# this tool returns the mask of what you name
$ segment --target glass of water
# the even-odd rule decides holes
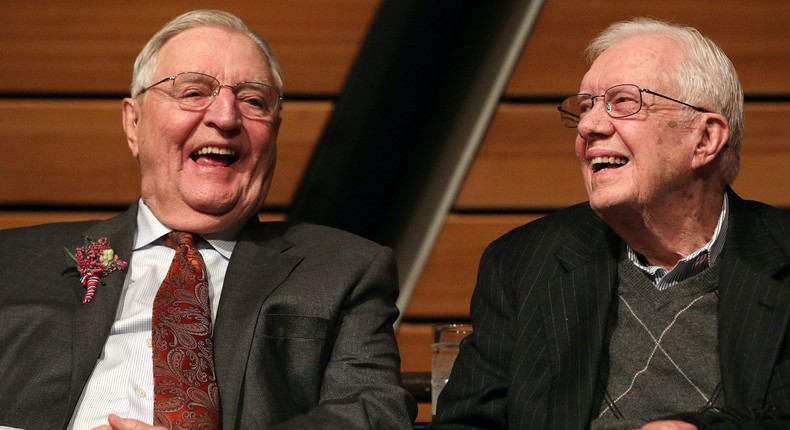
[[[436,407],[439,394],[444,387],[448,380],[455,360],[458,354],[460,342],[464,337],[472,332],[472,324],[441,324],[434,326],[434,340],[432,346],[432,366],[431,370],[432,398],[432,415],[436,415]]]

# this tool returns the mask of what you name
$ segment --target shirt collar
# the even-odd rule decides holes
[[[686,279],[714,265],[723,248],[726,237],[728,221],[728,197],[725,192],[723,199],[722,208],[715,231],[712,237],[704,246],[680,260],[673,268],[668,271],[662,267],[643,264],[644,258],[626,244],[628,257],[631,262],[650,276],[656,284],[662,289]],[[706,264],[699,266],[700,260]]]
[[[137,218],[137,227],[134,245],[135,251],[151,245],[163,236],[169,233],[171,229],[161,223],[143,201],[139,199]],[[201,235],[206,242],[226,259],[230,259],[232,253],[236,243],[236,240],[231,240],[215,238],[210,235]]]

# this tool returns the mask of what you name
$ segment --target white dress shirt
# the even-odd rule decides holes
[[[109,336],[95,367],[80,397],[68,428],[80,430],[107,424],[107,416],[112,413],[124,418],[133,418],[151,424],[153,420],[153,382],[151,338],[151,323],[154,298],[176,252],[165,244],[163,236],[171,230],[158,221],[149,208],[140,199],[133,252],[130,258],[119,306]],[[236,242],[203,236],[204,240],[198,242],[198,249],[204,259],[209,278],[212,324],[216,317],[220,295],[227,267]],[[102,294],[99,288],[96,294]]]

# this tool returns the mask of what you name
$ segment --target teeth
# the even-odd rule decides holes
[[[590,165],[605,164],[611,164],[622,165],[626,164],[628,160],[624,158],[618,157],[596,157],[591,160]]]
[[[214,147],[204,147],[194,153],[197,155],[205,155],[212,154],[217,155],[236,156],[235,152],[230,149],[226,148]]]

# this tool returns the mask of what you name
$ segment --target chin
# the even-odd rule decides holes
[[[229,185],[224,187],[212,186],[208,186],[195,190],[191,190],[183,193],[182,201],[185,206],[192,211],[213,215],[222,215],[231,212],[238,206],[242,205],[243,196],[238,187]]]
[[[195,214],[195,218],[201,220],[203,224],[209,224],[214,232],[240,226],[244,224],[251,218],[257,214],[258,208],[256,205],[248,205],[241,203],[222,207],[216,206],[209,206],[202,210],[198,207],[192,208]]]
[[[599,192],[597,193],[591,193],[589,196],[590,205],[594,211],[599,212],[597,213],[603,212],[621,207],[624,203],[622,199],[618,196],[614,196],[606,193]]]

